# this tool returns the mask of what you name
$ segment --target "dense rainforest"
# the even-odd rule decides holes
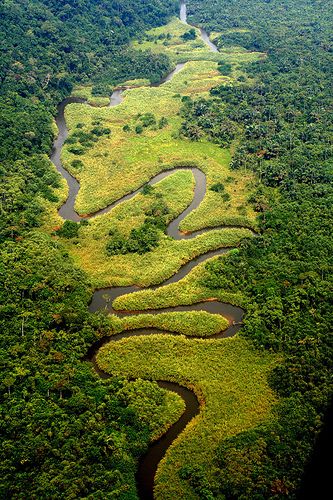
[[[89,279],[74,264],[62,247],[38,229],[41,223],[42,199],[56,201],[52,188],[59,186],[59,179],[48,159],[54,136],[52,120],[58,103],[70,93],[74,82],[95,82],[96,92],[107,80],[109,87],[125,78],[147,76],[155,82],[168,71],[170,63],[166,57],[145,52],[132,52],[128,47],[130,39],[145,29],[165,23],[178,4],[172,0],[146,1],[85,1],[22,0],[0,2],[0,44],[1,48],[0,73],[0,190],[1,210],[0,225],[1,259],[0,264],[1,384],[1,461],[0,498],[75,498],[94,494],[94,498],[105,498],[110,491],[123,498],[135,498],[135,460],[144,450],[151,436],[150,422],[154,413],[164,404],[164,393],[155,384],[145,383],[139,387],[143,411],[139,411],[132,406],[133,390],[132,385],[117,379],[103,383],[82,360],[92,342],[110,328],[105,318],[89,315],[87,307],[91,294]]]
[[[270,422],[220,443],[216,458],[221,468],[214,487],[203,498],[215,497],[217,490],[228,499],[296,497],[301,478],[332,395],[332,239],[332,161],[333,157],[332,96],[332,2],[301,0],[231,0],[194,0],[188,5],[190,21],[218,34],[216,43],[221,48],[238,45],[250,50],[266,52],[267,58],[250,64],[247,68],[248,79],[241,77],[238,85],[225,85],[212,89],[210,98],[185,102],[183,109],[183,122],[181,133],[195,140],[205,137],[222,144],[230,143],[237,130],[237,142],[231,169],[252,169],[257,175],[260,183],[252,200],[259,215],[261,234],[257,239],[245,241],[238,250],[208,266],[209,276],[205,284],[214,289],[240,290],[246,295],[247,313],[243,334],[259,348],[279,353],[283,360],[271,373],[270,384],[282,398]],[[184,474],[197,492],[208,489],[201,470],[186,470]],[[316,483],[316,494],[320,496],[320,484]]]
[[[2,1],[0,7],[0,230],[1,420],[0,424],[1,460],[0,498],[136,498],[134,478],[137,458],[144,452],[155,429],[151,427],[165,404],[165,393],[154,383],[113,378],[106,382],[98,378],[83,360],[90,345],[113,328],[106,315],[89,315],[87,305],[91,296],[91,284],[86,274],[75,266],[64,246],[41,231],[44,199],[55,202],[54,188],[59,187],[59,179],[48,159],[54,136],[53,120],[57,104],[70,93],[76,83],[92,83],[94,95],[108,95],[115,84],[131,78],[147,78],[156,83],[172,66],[166,54],[131,49],[129,41],[151,27],[162,25],[179,9],[178,1],[170,0],[32,0]],[[332,1],[314,0],[189,0],[189,21],[212,32],[222,50],[234,45],[266,53],[266,58],[249,64],[237,83],[213,88],[208,99],[183,99],[181,135],[195,141],[208,138],[224,147],[231,144],[234,152],[230,169],[255,172],[259,185],[250,200],[258,213],[261,234],[208,266],[204,285],[214,291],[221,289],[244,294],[247,315],[242,333],[257,349],[276,353],[281,361],[270,374],[270,385],[281,398],[269,419],[255,428],[218,443],[215,459],[219,469],[211,485],[200,467],[186,467],[180,473],[198,498],[245,499],[297,498],[302,477],[332,395],[332,342],[330,334],[332,322],[332,155]],[[231,73],[229,65],[219,64],[222,75]]]

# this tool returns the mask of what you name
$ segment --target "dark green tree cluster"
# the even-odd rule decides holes
[[[155,198],[151,206],[146,212],[146,216],[144,222],[137,228],[132,229],[128,237],[123,236],[117,229],[112,229],[108,232],[111,237],[106,246],[106,252],[108,256],[132,253],[144,254],[152,250],[158,246],[161,234],[161,232],[166,230],[167,224],[167,217],[169,210],[167,206],[150,185],[146,185],[142,191],[145,196],[151,195]]]
[[[111,129],[103,126],[101,120],[97,120],[92,123],[93,127],[90,131],[84,131],[81,123],[79,123],[76,130],[67,138],[65,142],[70,145],[69,150],[72,153],[76,155],[82,155],[86,153],[86,151],[93,147],[94,143],[98,142],[98,139],[104,135],[109,137],[111,133]],[[84,165],[77,163],[72,166],[81,167]]]
[[[267,57],[246,67],[253,83],[241,82],[213,89],[209,100],[185,103],[183,130],[197,127],[197,135],[207,134],[204,120],[214,115],[214,123],[231,122],[241,133],[231,165],[233,169],[252,170],[258,174],[259,187],[251,199],[260,215],[260,236],[243,242],[239,249],[209,265],[205,285],[213,289],[222,288],[231,292],[243,292],[246,298],[246,318],[242,333],[259,349],[266,349],[280,354],[283,360],[271,373],[269,383],[281,398],[269,420],[255,429],[221,442],[216,457],[220,469],[207,495],[223,495],[225,499],[272,498],[295,498],[326,409],[332,398],[332,370],[333,366],[332,321],[333,190],[332,184],[333,142],[331,81],[333,69],[331,36],[332,12],[327,2],[304,0],[249,0],[220,1],[192,0],[189,4],[190,19],[210,30],[225,32],[219,41],[219,47],[235,45],[268,53]],[[208,488],[204,477],[197,471],[188,471],[188,479],[195,491]]]
[[[196,32],[194,28],[191,28],[191,29],[184,33],[181,37],[184,41],[187,41],[196,39]]]
[[[183,106],[181,112],[182,117],[185,118],[180,130],[180,135],[188,138],[193,141],[197,141],[203,138],[219,144],[222,148],[228,146],[236,136],[239,127],[227,115],[223,115],[220,102],[209,99],[200,98],[196,100],[188,98],[183,100]]]
[[[135,132],[138,134],[142,134],[146,128],[151,128],[152,130],[163,129],[168,125],[168,121],[166,117],[161,117],[158,123],[155,116],[153,113],[146,113],[144,114],[139,114],[137,117],[137,122],[135,128]],[[122,128],[126,132],[131,132],[131,127],[127,124]]]

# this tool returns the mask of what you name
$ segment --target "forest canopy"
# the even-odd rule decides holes
[[[230,169],[256,172],[259,183],[256,192],[251,198],[260,220],[260,234],[258,238],[244,242],[239,249],[207,267],[209,274],[204,283],[213,290],[221,288],[233,292],[242,291],[246,296],[247,312],[243,334],[258,348],[277,352],[283,356],[283,362],[274,369],[270,378],[270,385],[282,398],[270,423],[220,443],[216,458],[220,467],[216,485],[211,485],[211,496],[222,492],[225,499],[242,498],[296,498],[305,466],[310,457],[315,438],[332,395],[332,280],[333,136],[332,94],[331,84],[333,75],[331,26],[333,21],[330,2],[303,0],[249,0],[219,1],[192,0],[188,5],[190,22],[204,26],[208,30],[218,34],[217,43],[221,50],[237,45],[252,51],[266,52],[267,57],[246,67],[247,78],[241,78],[237,84],[226,84],[211,90],[209,99],[188,101],[184,105],[181,132],[194,140],[201,136],[222,144],[232,142],[233,131],[237,130],[237,142]],[[193,471],[186,474],[187,479],[197,493],[205,482],[201,473]],[[190,137],[194,129],[197,137]]]
[[[121,80],[143,76],[157,82],[168,70],[171,65],[166,57],[128,49],[130,40],[144,30],[164,23],[175,12],[176,2],[169,0],[122,1],[40,0],[0,2],[0,211],[0,287],[1,363],[0,392],[1,403],[0,446],[1,465],[0,498],[54,498],[85,497],[92,494],[105,498],[111,492],[131,498],[136,497],[135,476],[137,458],[145,449],[155,429],[151,428],[152,417],[165,403],[165,393],[153,383],[136,381],[144,410],[131,406],[133,384],[119,379],[102,382],[83,359],[92,343],[112,330],[112,324],[103,316],[90,315],[87,308],[92,289],[87,276],[75,266],[65,250],[39,229],[43,212],[43,200],[58,202],[53,189],[59,187],[59,178],[49,160],[54,136],[53,120],[57,104],[71,92],[74,83],[93,82],[97,87],[106,81],[112,85]]]

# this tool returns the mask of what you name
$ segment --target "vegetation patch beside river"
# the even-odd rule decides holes
[[[230,77],[223,76],[218,70],[218,63],[206,59],[211,53],[205,44],[200,50],[201,61],[192,61],[192,51],[187,56],[185,67],[169,81],[158,87],[142,87],[125,92],[123,102],[114,108],[97,108],[76,104],[66,107],[66,122],[72,136],[80,123],[84,132],[93,127],[98,122],[111,129],[110,137],[102,137],[83,155],[72,155],[73,145],[68,145],[64,148],[62,158],[64,165],[73,175],[79,179],[81,188],[76,202],[76,209],[82,214],[92,213],[118,199],[130,190],[135,190],[161,170],[180,165],[197,165],[207,174],[208,186],[225,179],[229,176],[228,168],[230,153],[211,143],[203,142],[193,143],[178,137],[181,120],[179,114],[183,96],[194,97],[203,94],[219,83],[230,81]],[[207,214],[207,204],[197,215],[196,221],[204,227],[212,224],[208,214],[217,211],[214,221],[219,217],[222,222],[233,226],[238,219],[238,225],[247,225],[253,221],[253,213],[245,200],[253,178],[250,174],[244,177],[236,174],[233,180],[226,189],[230,191],[231,201],[221,208],[221,200],[212,198],[209,203],[210,209]],[[148,113],[153,114],[153,119],[151,125],[142,127],[141,117]],[[232,68],[238,67],[244,54],[238,54],[232,62]],[[183,30],[185,25],[176,20],[166,30],[171,33],[180,23]],[[182,46],[191,48],[191,42],[182,40]],[[163,39],[156,46],[165,51]],[[82,160],[80,168],[75,167],[75,160]],[[223,61],[224,55],[217,55]],[[159,125],[164,118],[164,126]]]
[[[249,429],[266,418],[275,399],[267,383],[267,375],[274,365],[274,358],[269,355],[260,355],[249,347],[248,342],[239,338],[216,340],[200,340],[158,335],[152,335],[112,342],[100,350],[97,359],[99,366],[104,370],[115,375],[121,374],[130,377],[139,377],[174,381],[191,388],[195,391],[201,404],[201,412],[188,426],[172,445],[159,467],[156,479],[155,495],[157,499],[173,499],[177,498],[196,499],[197,495],[188,490],[187,483],[181,479],[181,472],[188,467],[203,469],[209,481],[214,483],[214,474],[216,470],[213,459],[217,442]]]

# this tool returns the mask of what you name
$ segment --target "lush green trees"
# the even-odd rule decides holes
[[[235,137],[238,130],[236,123],[230,119],[228,115],[223,113],[220,102],[200,98],[194,101],[190,99],[183,100],[184,104],[182,111],[182,115],[185,119],[180,130],[180,134],[192,140],[198,140],[202,138],[208,139],[219,144],[223,147],[228,146]]]
[[[67,2],[57,2],[49,0],[35,0],[31,2],[3,2],[0,6],[0,34],[2,54],[0,65],[0,167],[1,210],[0,237],[19,236],[25,228],[38,225],[38,215],[41,210],[39,202],[33,201],[37,192],[50,199],[51,193],[49,186],[54,187],[57,181],[43,158],[31,155],[49,154],[52,146],[53,134],[51,123],[57,104],[70,93],[74,82],[95,82],[94,91],[100,93],[102,89],[109,93],[111,85],[131,78],[144,77],[156,82],[170,69],[170,62],[166,56],[131,50],[127,47],[131,37],[145,28],[163,23],[176,10],[175,0],[163,0],[159,2],[126,0],[120,3],[110,0],[103,3],[92,1],[84,3],[75,1]],[[79,155],[103,133],[110,133],[106,128],[95,127],[91,132],[77,130],[69,140],[73,142],[72,151]],[[13,202],[12,197],[20,197],[20,202]],[[38,173],[43,160],[42,176]],[[16,162],[24,159],[24,164]]]
[[[169,212],[167,205],[156,195],[155,195],[153,187],[148,184],[142,190],[143,194],[146,195],[152,194],[156,196],[155,200],[150,209],[146,211],[146,217],[142,225],[137,228],[132,229],[127,239],[117,231],[119,230],[112,229],[108,232],[111,237],[106,246],[106,253],[109,255],[116,255],[130,253],[136,253],[143,254],[150,251],[158,246],[160,237],[160,232],[166,230],[167,225],[166,220],[166,216]]]
[[[1,405],[0,442],[1,470],[0,497],[53,498],[84,497],[92,494],[102,498],[111,494],[131,498],[136,498],[134,478],[136,459],[144,450],[152,432],[157,432],[150,420],[156,425],[166,396],[154,383],[137,381],[133,387],[130,383],[114,379],[103,382],[94,372],[91,365],[82,361],[90,345],[98,338],[112,332],[112,322],[104,316],[89,315],[87,305],[91,294],[86,276],[76,268],[64,250],[47,236],[36,233],[20,241],[9,241],[2,245],[0,257],[0,321],[1,333],[0,352],[1,358],[0,391]],[[140,391],[141,404],[136,406],[135,391]]]
[[[194,40],[196,37],[196,32],[194,28],[191,28],[190,30],[184,33],[181,37],[182,39],[186,41],[190,40]]]
[[[333,356],[331,335],[332,315],[330,304],[332,297],[332,162],[333,156],[331,98],[332,60],[330,45],[330,27],[332,23],[332,12],[324,2],[313,3],[307,0],[262,2],[258,0],[207,2],[203,0],[192,0],[187,7],[195,22],[215,31],[223,31],[218,46],[240,45],[250,50],[267,51],[268,57],[245,68],[252,82],[239,81],[237,85],[225,85],[212,90],[210,99],[184,103],[182,132],[191,137],[186,131],[196,130],[196,134],[215,140],[216,123],[231,123],[240,135],[231,165],[232,169],[252,169],[258,174],[259,186],[251,200],[260,214],[261,235],[244,243],[236,250],[208,267],[209,274],[204,283],[209,287],[243,292],[248,305],[243,333],[260,349],[269,349],[280,353],[284,360],[271,373],[270,384],[283,399],[277,406],[271,420],[256,429],[221,443],[217,455],[220,470],[215,484],[210,486],[212,494],[222,493],[227,498],[294,498],[299,487],[305,463],[309,457],[325,411],[332,395],[331,377]],[[188,473],[188,480],[196,491],[206,483],[200,474]],[[216,191],[223,191],[223,187],[215,186]],[[223,131],[220,139],[226,140]]]
[[[132,36],[145,28],[163,23],[174,10],[174,0],[148,1],[125,0],[120,2],[34,0],[30,2],[2,2],[0,6],[0,42],[2,54],[0,64],[0,353],[1,360],[0,389],[1,411],[0,422],[0,497],[5,498],[70,498],[83,497],[106,498],[111,494],[116,497],[136,498],[134,477],[137,457],[141,454],[155,430],[149,422],[162,410],[165,394],[155,384],[136,382],[136,388],[127,382],[114,379],[101,381],[83,358],[94,341],[112,331],[112,323],[103,316],[89,315],[87,306],[92,292],[86,276],[75,267],[63,248],[38,230],[41,220],[43,200],[56,201],[52,188],[59,187],[59,179],[48,159],[54,136],[52,121],[58,103],[70,93],[74,82],[94,82],[94,94],[109,93],[110,85],[130,78],[144,76],[156,82],[168,71],[170,63],[166,57],[130,50],[127,45]],[[79,151],[111,131],[98,122],[85,132],[80,126],[69,139]],[[67,237],[77,236],[80,225],[66,221],[59,232]],[[133,394],[140,390],[141,409],[133,403]],[[82,162],[78,159],[72,162],[76,169],[82,168]]]

